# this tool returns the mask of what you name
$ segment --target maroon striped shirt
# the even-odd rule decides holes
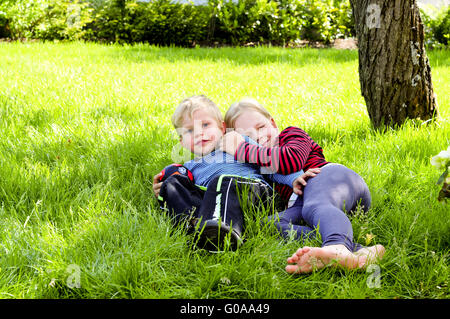
[[[320,167],[328,163],[325,159],[322,148],[303,130],[297,127],[290,126],[283,130],[278,137],[278,145],[270,148],[257,145],[250,144],[246,142],[241,143],[238,148],[235,155],[235,159],[241,162],[257,164],[258,166],[265,167],[275,174],[275,172],[286,175],[302,170],[306,172],[308,169]],[[275,188],[284,200],[288,200],[292,193],[292,188],[287,185],[281,185],[277,184]]]

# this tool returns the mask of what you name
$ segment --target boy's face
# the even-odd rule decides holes
[[[182,146],[197,155],[205,155],[211,153],[217,146],[225,131],[225,125],[224,121],[220,126],[217,120],[205,109],[201,108],[196,110],[192,113],[192,117],[185,115],[180,129],[180,142]]]
[[[237,132],[248,136],[262,146],[267,147],[275,147],[278,143],[278,138],[279,132],[276,124],[272,117],[270,120],[260,113],[254,110],[245,110],[235,121],[234,128]]]

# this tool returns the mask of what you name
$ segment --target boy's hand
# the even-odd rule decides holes
[[[241,143],[245,141],[242,135],[234,131],[233,131],[226,133],[222,138],[219,144],[220,151],[221,150],[234,156],[236,152],[238,147]]]
[[[160,192],[161,187],[163,183],[158,180],[162,177],[162,172],[159,173],[153,177],[153,191],[156,197],[158,197]]]
[[[305,173],[298,177],[297,178],[293,183],[293,189],[294,193],[298,195],[302,195],[303,194],[302,190],[307,184],[306,180],[311,177],[315,177],[322,170],[319,168],[314,168],[310,169]]]

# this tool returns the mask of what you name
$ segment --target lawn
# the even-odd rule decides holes
[[[450,51],[428,51],[441,118],[435,124],[407,123],[401,129],[378,133],[371,128],[364,102],[359,89],[357,52],[325,49],[239,48],[206,49],[161,48],[143,45],[123,46],[74,43],[0,43],[0,298],[449,298],[450,206],[437,202],[439,187],[436,182],[441,172],[430,165],[430,158],[450,146]],[[282,129],[291,124],[305,129],[323,148],[327,160],[344,164],[359,173],[366,181],[371,191],[373,204],[368,214],[351,216],[356,241],[363,244],[374,234],[371,244],[381,243],[388,249],[384,259],[368,271],[350,271],[326,268],[309,275],[289,275],[284,270],[286,259],[302,244],[293,240],[282,240],[269,228],[250,222],[244,246],[234,252],[212,254],[191,248],[190,237],[183,229],[174,228],[160,210],[152,192],[152,177],[168,164],[177,139],[170,123],[170,116],[181,99],[195,94],[205,94],[216,102],[223,112],[233,102],[245,96],[254,97],[269,109]]]

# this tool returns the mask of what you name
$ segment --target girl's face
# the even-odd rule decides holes
[[[278,138],[279,132],[275,122],[273,118],[269,119],[257,111],[253,110],[245,110],[235,121],[234,128],[237,132],[248,136],[262,146],[267,147],[273,147],[278,145]]]

